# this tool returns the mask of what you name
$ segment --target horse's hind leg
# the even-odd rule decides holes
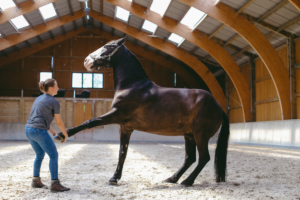
[[[181,185],[187,186],[191,186],[198,175],[207,163],[209,162],[210,158],[208,147],[208,145],[209,137],[208,139],[202,138],[201,136],[197,138],[195,137],[197,147],[199,155],[199,159],[198,164],[194,170],[188,177],[187,179],[182,182],[181,181]]]
[[[183,174],[196,160],[196,144],[194,138],[192,134],[188,134],[184,136],[185,142],[185,151],[186,151],[184,164],[182,166],[174,175],[164,181],[164,182],[171,183],[176,183]]]
[[[131,134],[134,131],[132,130],[127,130],[123,128],[125,127],[120,126],[120,143],[119,156],[119,160],[116,171],[115,172],[113,176],[109,181],[109,184],[116,185],[118,180],[121,179],[123,166],[126,158],[128,147],[129,142]]]

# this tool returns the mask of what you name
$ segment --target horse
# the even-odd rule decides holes
[[[194,181],[205,165],[209,162],[210,158],[208,147],[209,139],[221,128],[218,136],[217,145],[215,153],[215,173],[217,182],[226,182],[226,165],[228,141],[230,132],[228,118],[215,98],[207,91],[201,89],[171,88],[161,87],[157,85],[149,79],[141,64],[134,54],[125,46],[126,37],[120,39],[111,41],[87,56],[84,62],[85,68],[89,71],[98,70],[102,67],[113,67],[114,93],[114,97],[111,106],[111,110],[102,116],[88,120],[80,125],[67,130],[69,137],[85,129],[111,124],[119,124],[120,141],[119,158],[118,164],[113,177],[109,180],[109,184],[116,185],[121,178],[131,134],[135,130],[147,132],[154,134],[170,136],[184,136],[185,144],[185,156],[184,163],[176,173],[164,181],[168,183],[176,183],[183,174],[196,160],[196,147],[199,155],[198,164],[192,173],[180,184],[184,186],[192,186]],[[60,132],[54,139],[58,141],[64,141],[64,136]]]

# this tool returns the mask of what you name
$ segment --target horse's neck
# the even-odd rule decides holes
[[[123,50],[123,51],[119,53],[117,64],[116,62],[113,67],[114,73],[114,85],[115,91],[117,90],[130,88],[137,84],[139,84],[139,85],[144,83],[151,82],[138,59],[126,48],[122,46]]]

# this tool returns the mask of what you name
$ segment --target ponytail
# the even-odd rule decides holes
[[[54,87],[56,80],[54,79],[47,79],[47,80],[39,82],[39,87],[40,91],[44,93],[48,92],[49,87]]]

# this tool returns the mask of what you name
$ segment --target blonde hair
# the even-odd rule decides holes
[[[46,93],[48,91],[49,87],[54,87],[56,80],[54,79],[47,79],[47,80],[39,82],[39,88],[41,92]]]

